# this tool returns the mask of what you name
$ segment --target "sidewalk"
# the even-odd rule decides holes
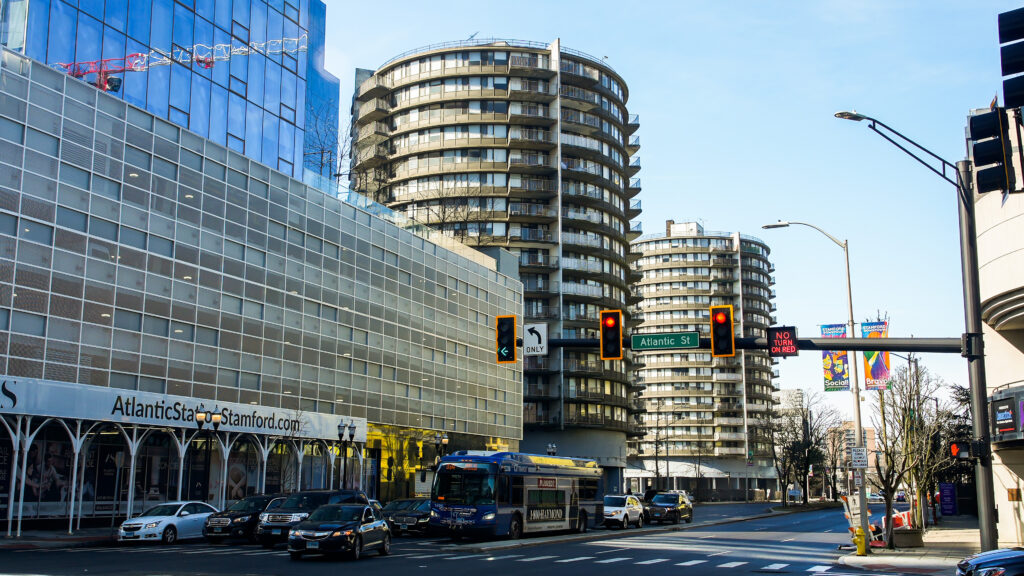
[[[62,531],[44,530],[23,530],[20,538],[15,538],[12,530],[12,536],[8,538],[5,531],[0,533],[0,551],[5,550],[85,547],[105,546],[116,542],[117,528],[104,527],[100,528],[84,528],[76,531],[72,534],[68,534],[66,530]]]
[[[870,555],[861,557],[853,553],[840,558],[839,562],[844,565],[865,570],[890,571],[918,574],[953,574],[956,565],[961,559],[980,551],[980,534],[978,520],[976,516],[949,516],[941,518],[939,524],[928,529],[923,536],[924,546],[915,548],[899,548],[892,550],[881,548],[872,548]]]

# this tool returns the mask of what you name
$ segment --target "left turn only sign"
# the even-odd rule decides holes
[[[524,324],[523,329],[523,356],[544,356],[548,354],[548,328],[547,324],[538,323],[536,324]]]

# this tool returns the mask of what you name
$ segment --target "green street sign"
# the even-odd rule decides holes
[[[696,330],[690,332],[631,335],[631,346],[632,350],[655,350],[679,348],[699,348],[699,334]]]

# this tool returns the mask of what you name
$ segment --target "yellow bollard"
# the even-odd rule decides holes
[[[857,556],[866,556],[866,544],[865,535],[861,527],[857,527],[853,539],[857,549]]]

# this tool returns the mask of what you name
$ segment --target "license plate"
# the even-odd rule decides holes
[[[402,530],[406,530],[408,527],[408,525],[406,524],[399,524],[399,528]]]
[[[314,542],[307,542],[306,546],[308,550],[309,549],[318,549],[319,547],[319,542],[312,541]]]
[[[139,535],[127,535],[123,536],[123,539],[136,539],[140,537]]]
[[[223,532],[227,530],[226,528],[216,528],[215,527],[214,532],[219,532],[217,533]]]
[[[274,528],[273,530],[272,528],[272,534],[277,535],[282,533],[282,529],[278,528]]]
[[[656,518],[657,517],[661,516],[661,513],[655,513],[653,514]]]

